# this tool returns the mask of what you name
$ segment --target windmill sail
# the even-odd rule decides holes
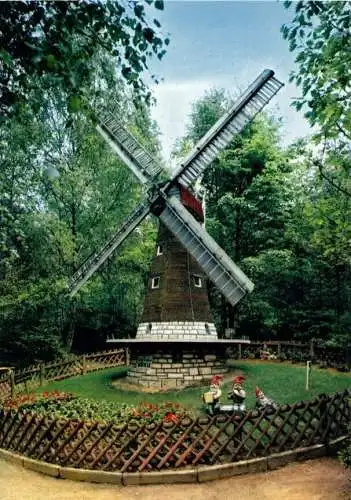
[[[112,113],[108,111],[98,112],[97,116],[99,123],[97,130],[109,144],[120,158],[133,172],[143,184],[152,184],[161,172],[162,168],[151,155],[122,124]]]
[[[187,250],[193,256],[209,278],[233,306],[245,295],[253,290],[254,285],[238,267],[232,261],[228,256],[184,207],[180,201],[174,196],[167,198],[165,208],[159,216],[161,220],[168,228],[180,241]]]
[[[220,152],[226,148],[236,134],[240,133],[243,129],[263,108],[280,89],[284,85],[275,78],[273,70],[265,70],[248,88],[244,93],[224,116],[220,119],[215,124],[196,145],[172,176],[170,180],[177,180],[186,187],[192,184],[195,180],[199,178],[209,164],[217,157]]]
[[[125,219],[122,225],[118,230],[107,242],[101,249],[91,255],[81,266],[73,276],[69,285],[70,295],[73,296],[83,285],[89,278],[103,263],[116,249],[150,212],[149,203],[141,203],[127,219]]]
[[[149,190],[149,200],[141,203],[133,213],[124,222],[122,226],[100,250],[89,257],[74,275],[70,283],[70,292],[73,296],[88,279],[151,211],[173,232],[231,304],[235,305],[245,294],[252,291],[254,285],[208,234],[172,193],[173,189],[178,183],[187,187],[200,177],[206,168],[230,142],[234,136],[242,131],[246,124],[253,119],[279,90],[284,85],[276,79],[272,70],[265,70],[253,83],[223,117],[209,130],[162,188],[156,182],[163,168],[110,111],[97,112],[98,123],[97,129],[115,152]]]

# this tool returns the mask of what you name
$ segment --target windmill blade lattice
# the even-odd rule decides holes
[[[196,260],[208,277],[217,287],[233,306],[247,293],[253,291],[254,285],[210,236],[174,195],[166,199],[166,207],[159,216],[161,220],[168,228],[180,241],[187,250]]]
[[[97,129],[98,131],[122,160],[130,168],[143,184],[152,184],[157,178],[163,169],[155,160],[151,155],[124,126],[110,111],[97,112],[98,124]]]
[[[244,93],[224,116],[217,121],[216,123],[196,145],[172,176],[170,180],[177,180],[186,187],[189,186],[200,177],[209,164],[217,157],[220,152],[226,148],[236,134],[240,133],[244,128],[263,108],[280,89],[284,85],[275,78],[273,70],[265,70],[248,88]]]
[[[150,213],[150,207],[148,202],[145,202],[138,205],[129,217],[125,219],[122,225],[112,237],[107,242],[101,249],[94,253],[84,262],[73,276],[69,285],[70,295],[73,296],[90,277],[105,261],[114,251],[141,222]]]
[[[172,231],[232,305],[236,304],[246,293],[252,291],[254,285],[208,234],[172,193],[173,189],[181,184],[187,187],[200,177],[206,168],[230,142],[262,109],[279,90],[284,85],[276,79],[272,70],[265,70],[253,83],[225,115],[209,130],[162,188],[157,184],[158,176],[163,170],[160,164],[144,148],[110,111],[97,112],[98,123],[97,129],[119,157],[148,189],[148,200],[142,202],[110,240],[97,252],[91,255],[74,275],[70,283],[70,291],[73,296],[89,278],[151,211]]]

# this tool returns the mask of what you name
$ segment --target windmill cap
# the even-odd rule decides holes
[[[190,190],[181,185],[180,186],[180,198],[182,203],[186,209],[192,213],[195,218],[200,222],[204,222],[204,216],[203,209],[201,203]]]
[[[245,380],[245,376],[243,375],[238,375],[234,377],[232,381],[234,382],[232,383],[239,383],[239,384],[243,382]]]

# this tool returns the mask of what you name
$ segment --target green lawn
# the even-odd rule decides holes
[[[258,361],[234,361],[230,362],[231,371],[242,371],[246,377],[245,388],[247,392],[247,408],[253,407],[255,402],[255,388],[257,384],[268,396],[273,398],[279,403],[292,403],[298,400],[309,399],[323,392],[329,393],[346,389],[351,387],[351,375],[312,368],[310,390],[305,391],[305,367],[297,365],[257,362]],[[141,402],[159,403],[169,401],[178,402],[192,409],[199,409],[202,405],[201,395],[207,387],[182,389],[184,390],[156,393],[140,393],[114,388],[111,383],[113,379],[125,376],[126,368],[111,368],[105,370],[50,383],[41,388],[38,392],[56,390],[71,392],[78,396],[100,400],[113,401],[117,403],[123,402],[129,404],[135,405]],[[226,395],[230,385],[230,379],[223,384],[223,396],[221,402],[228,402]]]

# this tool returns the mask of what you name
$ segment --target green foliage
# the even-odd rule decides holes
[[[289,43],[290,50],[296,53],[297,70],[291,73],[291,79],[302,89],[302,97],[297,99],[294,103],[296,109],[307,108],[306,115],[312,125],[319,124],[321,131],[319,139],[325,137],[336,138],[341,134],[346,138],[350,139],[351,125],[351,97],[350,93],[351,63],[351,10],[349,1],[328,2],[314,1],[299,1],[297,2],[285,2],[285,7],[295,9],[295,15],[290,25],[283,25],[281,29],[283,36]]]
[[[21,405],[21,409],[28,411],[32,411],[40,415],[46,415],[58,418],[60,417],[64,418],[88,420],[113,421],[120,423],[124,421],[134,413],[133,407],[123,404],[117,404],[112,402],[102,401],[96,401],[83,398],[73,398],[68,400],[43,399],[31,404]]]
[[[204,98],[194,102],[192,105],[192,110],[190,116],[190,123],[187,128],[187,138],[191,140],[194,143],[201,139],[208,131],[211,127],[224,113],[230,105],[231,99],[228,97],[223,89],[213,88],[205,92]]]
[[[82,108],[82,99],[86,98],[93,83],[95,71],[93,61],[96,54],[103,53],[111,56],[120,75],[141,96],[149,98],[150,95],[142,79],[142,73],[148,66],[148,60],[154,55],[161,59],[166,52],[165,47],[169,42],[168,38],[163,42],[160,33],[160,22],[156,19],[151,23],[150,16],[157,14],[152,8],[163,9],[163,2],[150,0],[146,4],[129,2],[88,0],[84,2],[69,1],[65,2],[32,1],[12,2],[0,5],[0,30],[2,34],[2,41],[0,55],[0,104],[1,114],[13,112],[21,102],[28,102],[28,94],[41,80],[45,80],[51,88],[60,88],[65,90],[71,110],[75,111]]]
[[[85,351],[104,348],[106,335],[111,331],[120,336],[132,335],[141,310],[149,259],[153,251],[156,229],[152,221],[146,221],[126,242],[117,256],[111,257],[101,270],[73,300],[66,296],[68,279],[82,262],[111,236],[140,199],[141,191],[128,169],[115,156],[96,132],[89,116],[82,113],[72,115],[64,93],[58,88],[48,90],[45,85],[35,90],[35,100],[40,104],[36,112],[29,106],[0,126],[0,155],[3,167],[0,173],[0,211],[7,223],[0,225],[0,309],[0,351],[21,363],[52,359],[72,348]],[[113,96],[118,102],[118,113],[138,137],[156,156],[159,152],[158,133],[147,106],[141,104],[137,109],[131,105],[131,95],[121,81],[111,77],[108,88],[102,92],[102,86],[91,92],[90,99],[92,106],[106,106]],[[109,67],[104,58],[96,59],[100,69]]]
[[[349,331],[350,291],[350,198],[339,191],[351,190],[349,171],[350,163],[343,151],[329,149],[321,172],[312,159],[310,144],[300,141],[283,151],[279,143],[280,124],[278,119],[261,115],[239,136],[235,137],[227,149],[212,163],[203,176],[202,184],[206,191],[206,228],[238,265],[245,271],[255,284],[255,290],[234,309],[228,306],[216,290],[210,285],[212,309],[220,332],[229,327],[235,330],[237,335],[248,335],[252,338],[297,338],[301,340],[316,338],[333,341],[335,345],[347,345],[350,341]],[[186,136],[177,144],[176,155],[184,154],[216,120],[231,101],[222,91],[213,90],[195,103]]]
[[[134,419],[141,423],[148,423],[159,422],[163,420],[173,422],[190,415],[191,413],[178,403],[168,401],[157,404],[149,403],[144,401],[136,406],[123,403],[118,403],[111,401],[74,397],[71,393],[61,392],[56,390],[51,392],[46,391],[39,394],[33,394],[19,395],[4,401],[1,406],[6,410],[19,410],[27,412],[34,412],[37,414],[57,418],[80,419],[87,421],[91,420],[104,422],[109,421],[113,421],[117,423],[122,423],[127,420]]]

